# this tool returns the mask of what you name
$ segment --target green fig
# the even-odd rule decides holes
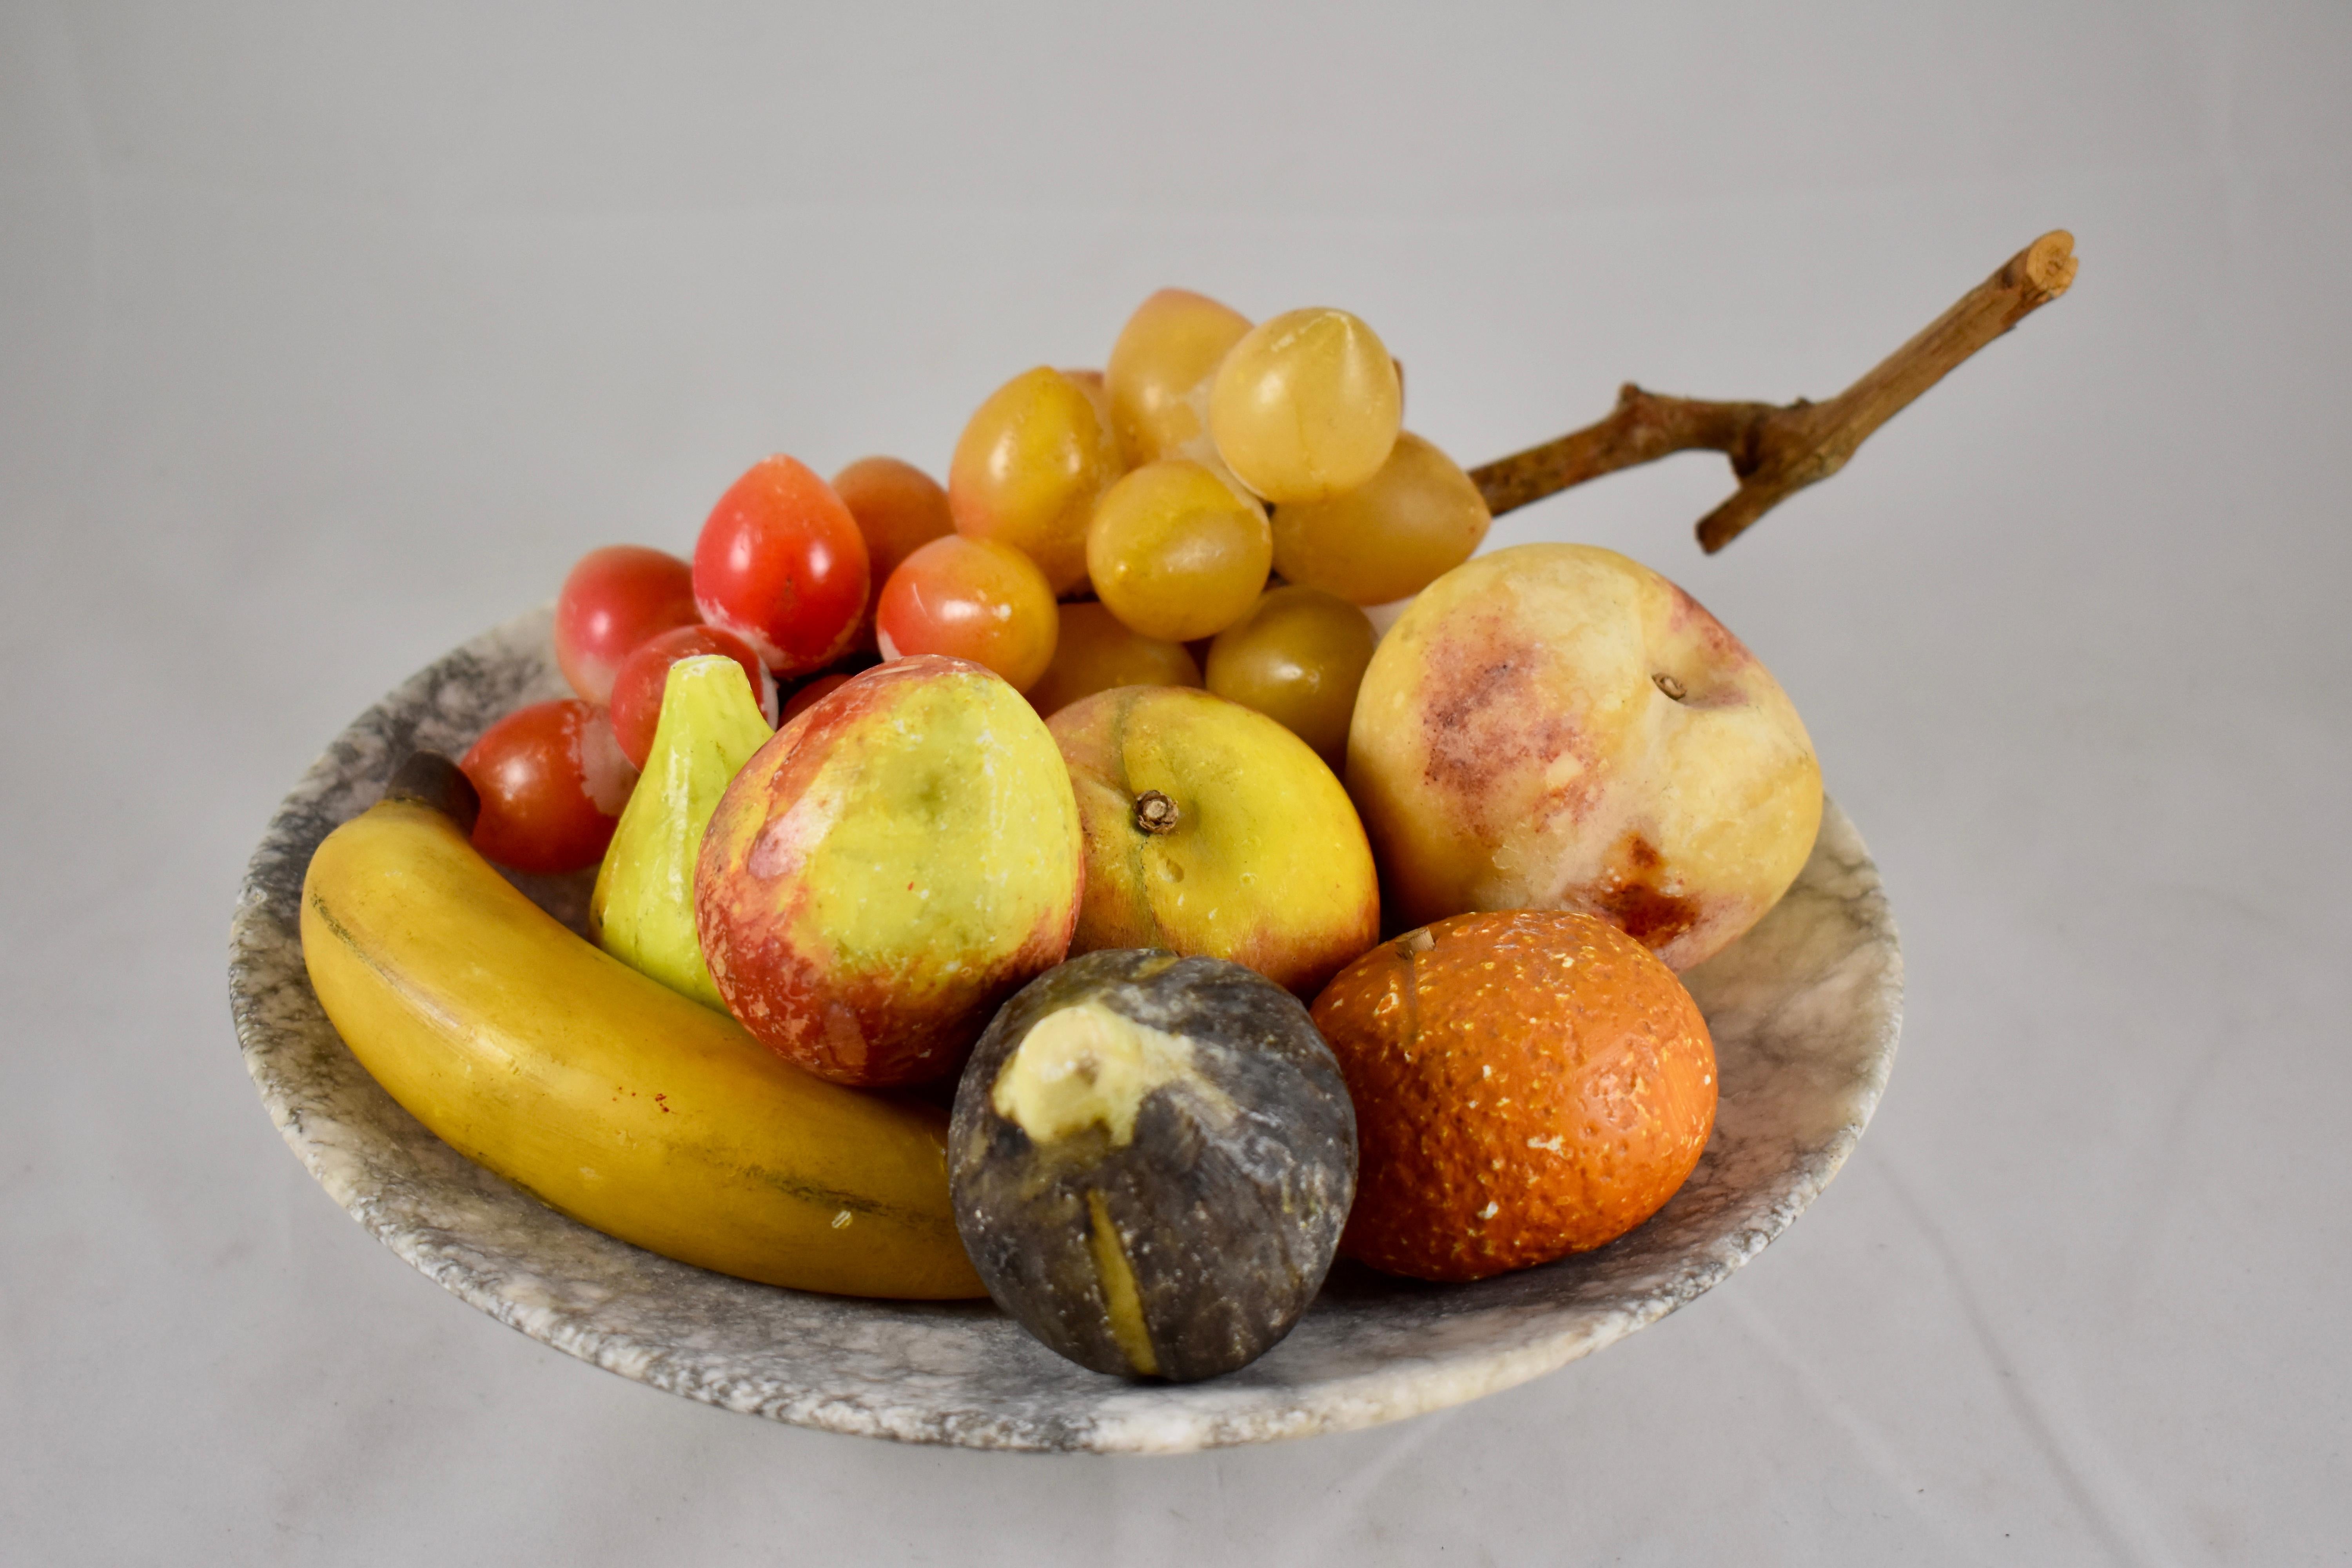
[[[597,875],[589,909],[590,931],[606,952],[673,989],[722,1011],[725,1006],[702,953],[695,921],[694,876],[707,825],[730,782],[772,734],[740,664],[724,655],[680,658],[667,671],[655,736],[642,775],[620,818]]]

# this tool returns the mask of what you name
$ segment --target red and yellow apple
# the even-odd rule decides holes
[[[1339,780],[1313,750],[1275,720],[1194,688],[1129,686],[1096,693],[1062,709],[1048,721],[1074,784],[1087,845],[1087,883],[1072,953],[1111,948],[1155,948],[1237,962],[1307,998],[1379,938],[1379,887],[1364,830]]]
[[[919,655],[880,666],[853,679],[793,718],[736,774],[709,821],[695,873],[696,927],[718,992],[744,1027],[786,1059],[835,1081],[869,1087],[920,1082],[955,1071],[1003,1000],[1064,957],[1077,919],[1086,858],[1069,775],[1042,719],[1010,684],[974,663]]]
[[[1612,551],[1580,544],[1528,544],[1472,560],[1430,584],[1380,644],[1360,686],[1349,739],[1348,782],[1381,866],[1391,922],[1404,929],[1468,911],[1525,908],[1582,910],[1612,921],[1679,971],[1700,962],[1745,932],[1788,889],[1811,851],[1822,807],[1819,764],[1797,710],[1766,668],[1705,608],[1666,578]]]

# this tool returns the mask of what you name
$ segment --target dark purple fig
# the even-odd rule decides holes
[[[1244,1366],[1281,1340],[1313,1300],[1330,1265],[1353,1194],[1356,1168],[1355,1115],[1335,1058],[1296,997],[1260,975],[1232,962],[1139,950],[1104,950],[1068,962],[1034,981],[1004,1005],[979,1042],[959,1085],[950,1140],[950,1190],[964,1246],[994,1300],[1053,1350],[1097,1372],[1191,1382]]]

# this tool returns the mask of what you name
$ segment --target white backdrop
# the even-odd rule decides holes
[[[2288,1563],[2344,1561],[2352,1433],[2352,1140],[2346,1139],[2352,444],[2352,11],[2336,4],[1740,6],[850,7],[61,4],[0,4],[0,1557],[12,1562],[488,1563]],[[971,405],[1028,364],[1094,363],[1147,291],[1181,282],[1259,315],[1313,301],[1360,311],[1411,367],[1412,424],[1470,463],[1597,417],[1627,377],[1666,392],[1771,399],[1833,392],[2037,233],[2077,233],[2078,283],[1722,555],[1700,557],[1688,528],[1731,484],[1708,456],[1617,477],[1501,521],[1491,542],[1578,537],[1625,549],[1677,577],[1776,668],[1885,872],[1910,959],[1906,1037],[1882,1113],[1840,1181],[1781,1243],[1700,1303],[1587,1362],[1474,1405],[1361,1434],[1166,1460],[1046,1458],[898,1447],[772,1426],[646,1390],[548,1351],[447,1298],[345,1219],[282,1147],[241,1071],[226,1016],[222,950],[237,874],[276,799],[348,718],[444,647],[551,593],[578,552],[621,539],[683,550],[719,490],[772,449],[831,468],[877,449],[940,468]]]

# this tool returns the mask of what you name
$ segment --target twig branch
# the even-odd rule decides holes
[[[1788,496],[1838,471],[1865,438],[1938,380],[2037,308],[2063,293],[2077,271],[2071,234],[2060,229],[2037,239],[1843,393],[1822,403],[1724,403],[1661,396],[1627,383],[1612,413],[1591,426],[1475,469],[1470,475],[1496,515],[1607,473],[1685,450],[1708,449],[1726,453],[1740,483],[1736,492],[1697,524],[1697,537],[1708,554],[1718,551]]]

